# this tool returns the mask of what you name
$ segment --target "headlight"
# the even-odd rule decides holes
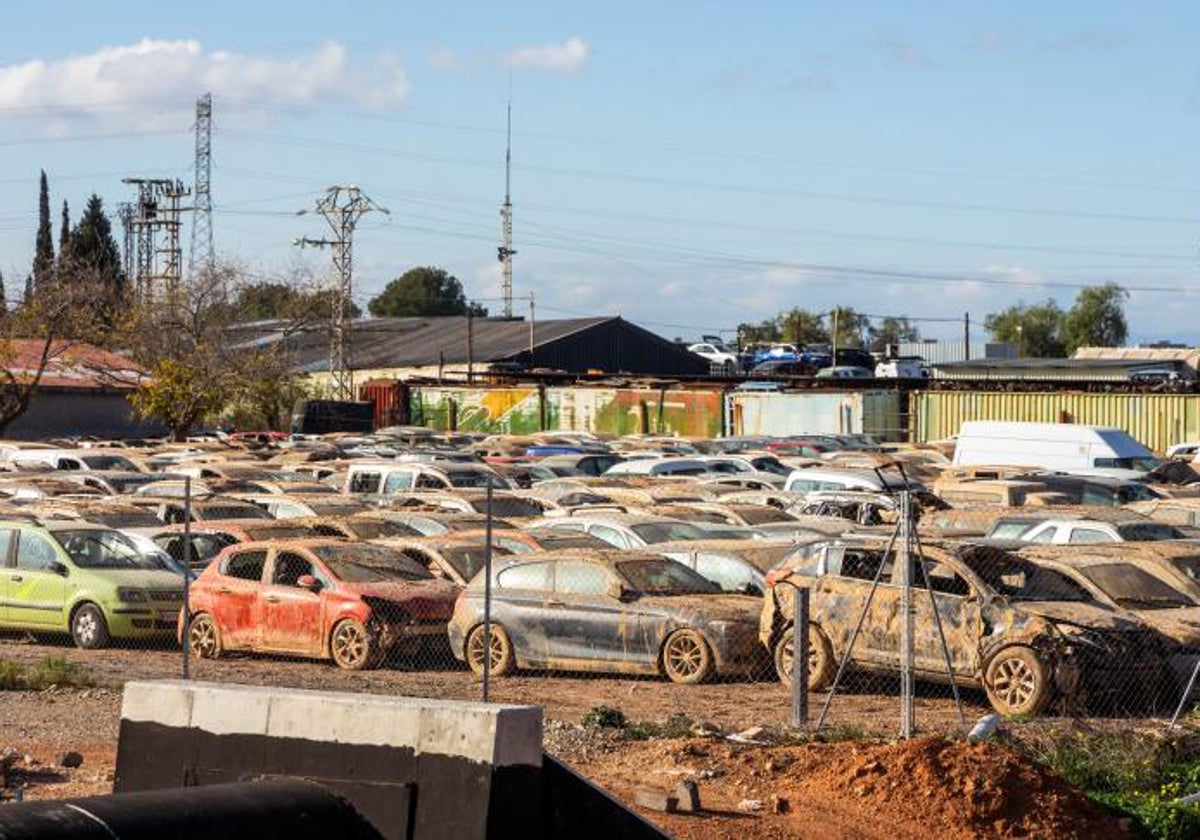
[[[117,590],[117,598],[121,601],[127,603],[140,603],[148,601],[147,593],[142,590],[136,588],[126,587],[119,587]]]

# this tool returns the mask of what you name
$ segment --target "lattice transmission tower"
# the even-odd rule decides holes
[[[312,211],[303,210],[299,213],[316,212],[326,220],[333,234],[333,239],[316,239],[305,237],[296,240],[295,244],[301,247],[330,247],[332,252],[333,274],[331,281],[330,362],[329,368],[332,398],[340,400],[353,400],[354,396],[351,349],[352,259],[352,246],[355,227],[362,216],[370,212],[390,213],[362,193],[357,186],[334,185],[328,188],[325,195],[317,201]]]
[[[138,300],[150,302],[173,299],[180,286],[182,274],[182,257],[180,241],[182,200],[192,193],[179,179],[124,178],[123,182],[137,187],[138,195],[132,218],[135,246],[134,273],[132,279]]]
[[[212,150],[212,93],[205,93],[196,101],[194,197],[188,272],[189,278],[194,278],[197,272],[212,273],[215,258],[213,239],[211,190]]]
[[[513,248],[512,236],[513,232],[512,207],[510,191],[511,179],[511,102],[507,106],[505,174],[505,197],[500,211],[502,234],[502,244],[497,250],[502,269],[502,314],[504,318],[513,318],[513,256],[517,253]]]

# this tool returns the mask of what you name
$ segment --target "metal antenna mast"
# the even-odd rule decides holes
[[[131,202],[120,202],[117,206],[117,214],[122,226],[123,234],[122,270],[128,282],[135,282],[136,276],[134,269],[135,259],[135,232],[134,225],[135,205]]]
[[[503,244],[498,248],[498,255],[502,268],[502,314],[504,318],[513,318],[513,264],[512,257],[517,253],[512,247],[512,208],[510,192],[511,172],[511,100],[507,107],[505,174],[505,198],[500,212]]]
[[[206,93],[196,101],[194,197],[189,262],[189,279],[198,271],[211,272],[214,266],[211,189],[212,93]]]
[[[325,218],[333,233],[333,239],[317,239],[303,237],[294,241],[300,247],[331,247],[333,262],[330,343],[330,363],[331,391],[334,399],[349,400],[354,398],[351,358],[351,337],[350,306],[352,299],[352,244],[355,227],[359,219],[368,212],[378,211],[390,215],[389,211],[362,194],[357,186],[334,185],[328,188],[325,195],[316,202],[314,210]],[[303,210],[297,214],[302,215],[311,211]]]

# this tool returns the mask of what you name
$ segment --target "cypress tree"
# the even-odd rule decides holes
[[[23,304],[31,304],[33,297],[33,280],[32,275],[27,275],[24,288]]]
[[[62,207],[59,246],[60,258],[65,259],[69,250],[70,234],[70,223],[68,202],[64,199]]]
[[[8,315],[7,296],[2,272],[0,272],[0,317]]]
[[[54,251],[50,220],[50,210],[47,174],[42,169],[40,179],[39,212],[33,269],[34,290],[45,289],[51,282],[54,265]]]

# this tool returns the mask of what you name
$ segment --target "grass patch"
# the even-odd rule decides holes
[[[92,686],[94,682],[82,666],[60,657],[46,657],[27,667],[21,663],[9,660],[0,660],[0,691],[28,690],[42,691],[53,686],[61,688],[80,688]]]
[[[602,705],[594,707],[584,714],[580,723],[585,727],[594,728],[625,729],[628,725],[628,721],[624,713],[618,708]]]
[[[689,735],[695,723],[688,715],[674,714],[661,723],[645,721],[641,722],[630,722],[622,710],[618,708],[602,705],[593,708],[583,715],[581,722],[584,727],[618,730],[625,738],[632,740],[646,740],[660,738],[680,738]]]
[[[1179,797],[1200,791],[1200,743],[1160,737],[1143,733],[1072,733],[1033,743],[1015,742],[1015,746],[1058,773],[1097,802],[1113,811],[1132,818],[1145,835],[1160,840],[1183,840],[1200,836],[1200,806],[1175,802]]]

